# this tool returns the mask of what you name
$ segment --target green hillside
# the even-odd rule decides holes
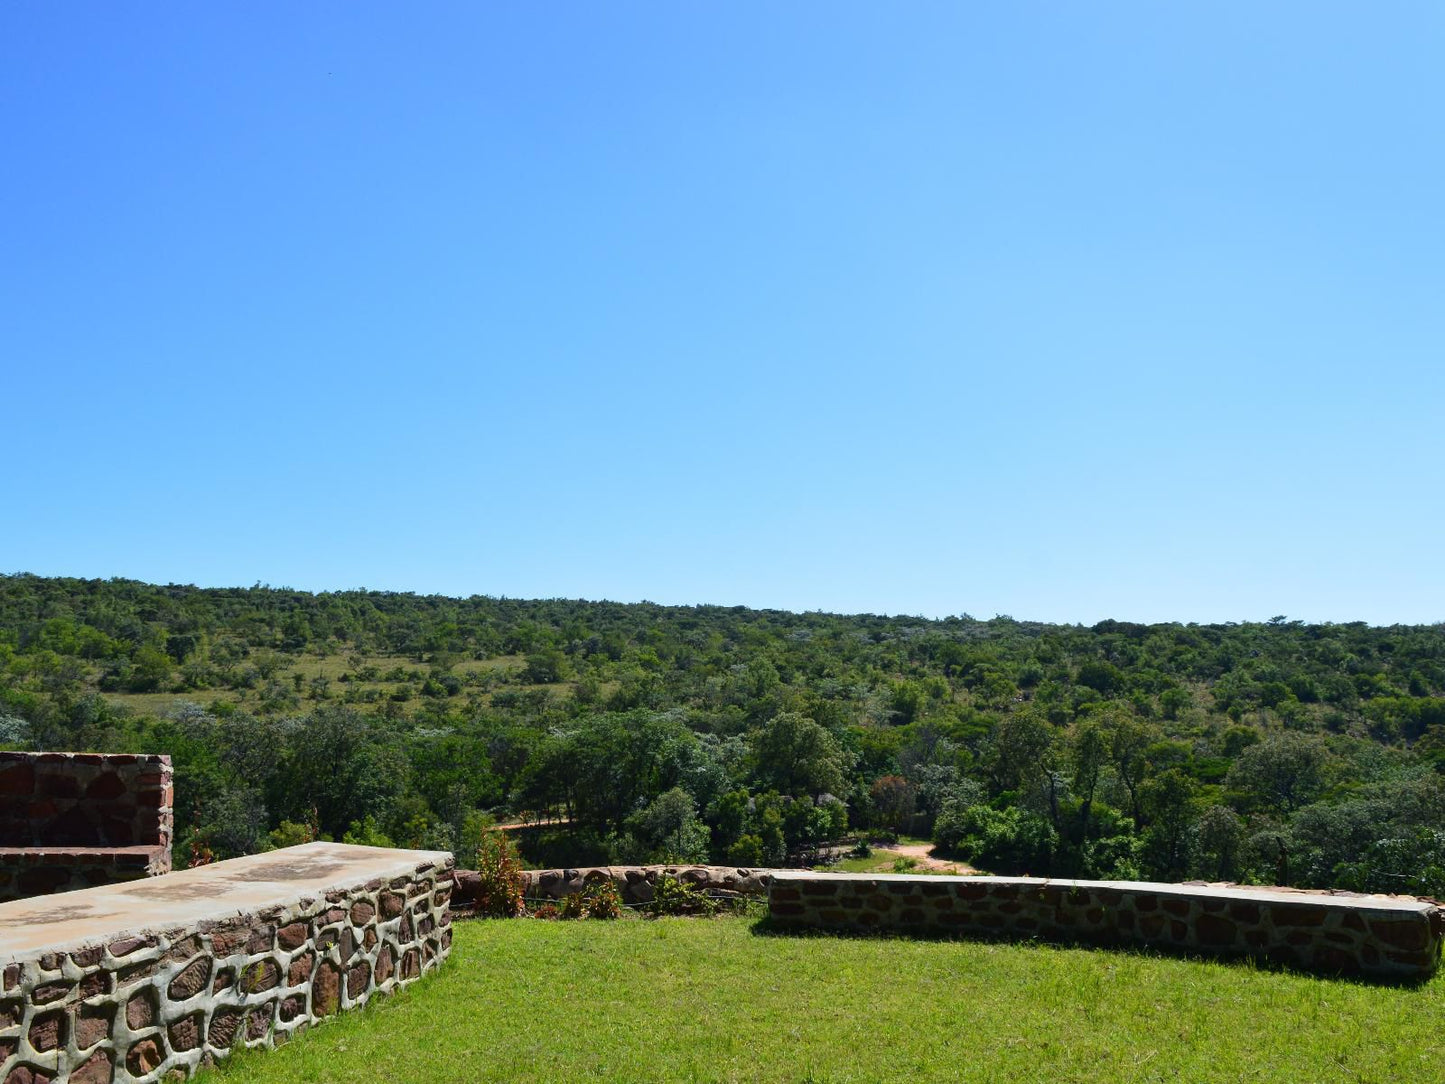
[[[487,821],[544,811],[573,825],[528,835],[533,860],[705,859],[754,864],[816,860],[821,845],[856,830],[920,834],[986,870],[1062,875],[1229,879],[1445,894],[1445,626],[1269,623],[1063,626],[962,616],[950,620],[559,600],[463,599],[368,591],[315,594],[274,588],[216,589],[18,575],[0,576],[0,743],[13,747],[168,751],[177,763],[178,856],[235,854],[314,834],[469,851]]]

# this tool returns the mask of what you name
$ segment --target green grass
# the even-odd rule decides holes
[[[366,1011],[348,1014],[272,1053],[242,1055],[202,1079],[215,1082],[530,1081],[987,1081],[1107,1084],[1114,1081],[1428,1082],[1445,1080],[1445,977],[1414,988],[1365,985],[1225,964],[1108,951],[924,940],[764,935],[750,918],[565,923],[518,920],[459,923],[453,953],[440,973]]]

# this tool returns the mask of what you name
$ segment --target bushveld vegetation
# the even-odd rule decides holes
[[[948,620],[557,600],[463,599],[367,591],[316,594],[268,588],[220,589],[16,575],[0,577],[0,745],[170,753],[176,762],[179,862],[195,851],[223,857],[316,836],[474,852],[488,821],[544,811],[567,825],[528,833],[525,854],[534,864],[709,859],[743,866],[814,860],[821,844],[857,829],[917,834],[989,871],[1101,877],[1206,878],[1445,895],[1445,626],[1379,628],[1286,621],[1222,625],[1101,623],[1090,628],[960,616]]]
[[[751,919],[732,918],[570,923],[492,920],[459,923],[451,957],[437,975],[371,1008],[342,1016],[271,1054],[238,1056],[204,1079],[235,1082],[420,1080],[446,1082],[606,1079],[628,1081],[1048,1081],[1101,1083],[1165,1081],[1432,1081],[1445,1079],[1445,1048],[1437,1041],[1445,979],[1414,987],[1382,987],[1214,962],[1045,946],[870,938],[766,936]]]

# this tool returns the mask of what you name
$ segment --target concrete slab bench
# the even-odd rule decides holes
[[[173,793],[171,761],[167,755],[105,754],[53,752],[0,752],[0,901],[160,875],[172,869]]]
[[[1440,961],[1445,912],[1431,903],[1405,898],[1256,889],[1227,886],[963,876],[833,874],[804,871],[774,872],[769,889],[769,917],[777,927],[894,931],[1007,938],[1039,937],[1119,945],[1144,945],[1221,956],[1250,956],[1316,971],[1409,980],[1432,975]]]
[[[183,1077],[238,1047],[271,1047],[314,1023],[411,982],[439,966],[450,950],[451,854],[312,843],[143,880],[0,904],[0,1080],[8,1084],[97,1084],[157,1081],[177,1072]]]

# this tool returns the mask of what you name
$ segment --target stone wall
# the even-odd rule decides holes
[[[0,1012],[0,1079],[6,1084],[152,1082],[175,1073],[183,1077],[238,1047],[273,1047],[312,1024],[411,982],[439,966],[450,949],[451,855],[311,844],[169,875],[152,881],[85,890],[44,902],[61,913],[54,945],[46,945],[40,900],[0,905],[0,945],[25,949],[4,956]],[[147,901],[159,923],[134,926],[133,916],[146,917]]]
[[[0,752],[0,901],[157,875],[170,870],[173,826],[173,791],[170,758],[162,755]]]
[[[668,876],[694,887],[712,897],[729,898],[765,895],[773,870],[699,865],[648,865],[644,866],[614,866],[524,871],[524,894],[529,899],[559,900],[592,884],[612,880],[624,904],[635,905],[651,902],[659,877]],[[467,897],[469,883],[466,871],[458,871],[458,896]]]
[[[1010,938],[1032,937],[1120,945],[1137,945],[1224,956],[1249,956],[1316,971],[1405,979],[1429,976],[1438,966],[1445,929],[1445,912],[1428,902],[1398,898],[1262,890],[1234,887],[1118,882],[1063,881],[1027,878],[849,875],[784,871],[773,875],[769,895],[770,919],[780,927],[874,930]]]

